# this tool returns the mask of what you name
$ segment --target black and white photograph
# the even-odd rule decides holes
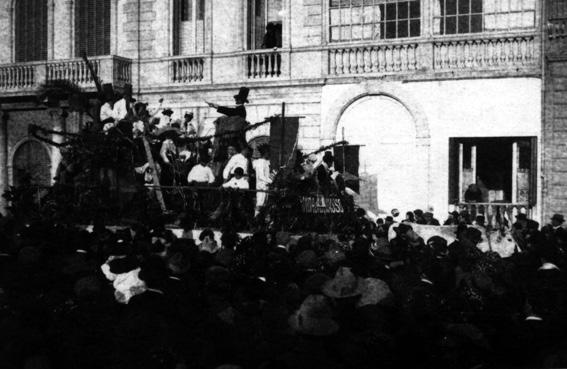
[[[567,0],[0,0],[0,369],[516,369],[567,368],[567,14]]]

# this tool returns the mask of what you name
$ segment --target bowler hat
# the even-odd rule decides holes
[[[240,89],[237,95],[234,95],[234,98],[240,98],[244,100],[244,102],[248,103],[249,88],[245,87],[240,87]]]
[[[552,216],[551,220],[553,220],[563,223],[565,220],[563,215],[561,214],[557,214],[557,213]]]
[[[162,113],[164,115],[169,116],[173,115],[173,111],[169,108],[167,108],[163,110]]]

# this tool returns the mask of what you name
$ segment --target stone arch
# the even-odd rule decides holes
[[[409,94],[402,89],[392,86],[387,86],[378,84],[364,83],[349,89],[338,95],[330,105],[327,113],[326,118],[323,122],[323,126],[325,130],[323,136],[323,140],[334,140],[335,133],[342,115],[348,107],[356,101],[364,97],[380,95],[387,96],[397,101],[407,109],[412,116],[414,120],[416,131],[416,138],[419,144],[429,144],[430,134],[429,124],[425,114],[416,100]]]
[[[337,137],[337,131],[343,115],[355,102],[368,97],[386,97],[393,100],[406,110],[410,117],[415,129],[415,141],[414,139],[416,157],[420,158],[419,172],[412,174],[420,178],[425,188],[421,198],[420,202],[415,204],[415,208],[429,208],[431,204],[429,202],[431,198],[431,164],[430,141],[430,130],[427,118],[423,110],[415,99],[406,91],[401,86],[387,85],[368,82],[344,90],[329,104],[322,120],[322,135],[323,143],[329,143],[334,141]]]
[[[49,176],[49,183],[46,182],[45,184],[51,184],[51,162],[52,152],[48,145],[36,139],[32,138],[24,138],[16,143],[9,153],[8,162],[9,166],[8,170],[9,178],[8,180],[10,185],[14,185],[15,173],[14,174],[15,166],[15,160],[18,158],[17,155],[20,149],[22,149],[25,145],[30,144],[35,145],[38,149],[41,148],[46,156],[45,161],[47,165],[45,169],[46,169],[46,174],[44,174]]]

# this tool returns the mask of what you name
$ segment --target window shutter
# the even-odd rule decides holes
[[[458,143],[456,138],[450,138],[449,141],[449,195],[448,193],[449,204],[457,204],[459,200],[459,195],[458,190],[459,186],[458,181],[459,176],[458,159]]]
[[[47,57],[47,2],[39,0],[17,0],[15,6],[15,28],[16,62],[22,62],[40,60],[45,60]]]
[[[529,206],[532,207],[536,205],[537,199],[537,184],[538,156],[537,137],[530,137],[531,163],[530,170],[529,187]]]
[[[89,56],[93,56],[106,55],[110,54],[110,35],[111,31],[110,24],[111,0],[77,0],[75,8],[75,54],[78,58],[84,52]]]
[[[173,5],[173,41],[172,49],[173,47],[173,55],[180,55],[180,43],[181,21],[183,14],[183,9],[181,2],[185,0],[174,0]]]

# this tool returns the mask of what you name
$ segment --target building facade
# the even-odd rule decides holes
[[[28,137],[27,126],[33,122],[62,130],[78,130],[87,118],[65,111],[65,105],[55,108],[38,104],[35,97],[38,86],[46,80],[67,78],[93,92],[95,86],[80,56],[88,54],[103,83],[132,84],[136,98],[156,107],[160,98],[174,111],[173,119],[182,119],[184,112],[192,111],[203,135],[209,133],[218,114],[205,101],[229,104],[241,85],[250,87],[248,120],[253,123],[280,112],[285,101],[286,115],[301,116],[298,143],[306,152],[342,138],[360,147],[361,204],[378,215],[392,210],[430,209],[443,220],[454,205],[465,202],[465,193],[471,184],[479,184],[486,208],[504,204],[515,211],[527,211],[536,219],[543,220],[554,212],[567,212],[567,158],[565,142],[567,59],[563,56],[567,7],[559,0],[95,0],[9,0],[0,4],[0,94],[2,114],[0,165],[2,169],[1,188],[17,183],[25,171],[34,173],[36,182],[49,183],[59,159],[58,151]],[[249,140],[268,135],[267,127],[249,133]]]

